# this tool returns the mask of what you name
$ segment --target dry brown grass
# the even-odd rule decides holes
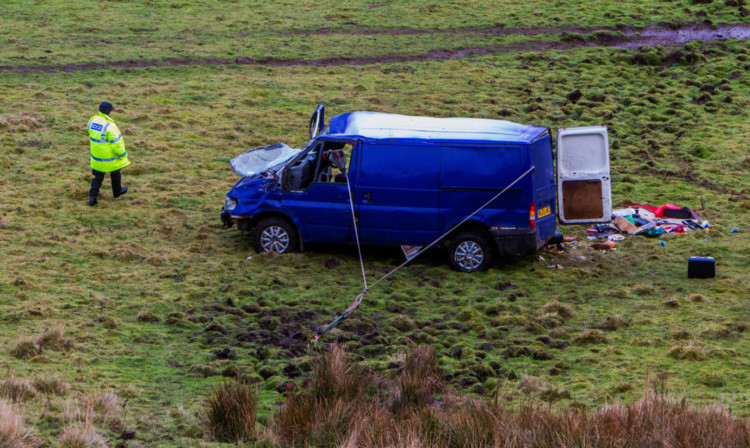
[[[420,375],[424,378],[414,397],[420,397],[417,405],[393,407],[394,397],[391,401],[363,386],[353,396],[350,389],[328,389],[330,378],[325,381],[326,387],[322,389],[314,377],[298,394],[289,394],[285,404],[273,418],[267,439],[276,446],[376,448],[386,447],[455,448],[485,447],[536,448],[584,447],[595,448],[638,448],[643,447],[706,448],[721,447],[744,448],[750,445],[750,421],[733,416],[719,406],[696,408],[665,395],[666,376],[660,376],[636,403],[628,405],[609,405],[586,413],[577,408],[559,413],[530,401],[519,409],[511,410],[490,401],[446,398],[438,401],[427,397],[425,385],[430,385],[432,393],[442,388],[432,361],[433,352],[421,347],[407,354],[407,360],[399,378],[386,390],[393,394],[403,393],[397,383],[408,377],[410,382]],[[325,355],[317,371],[324,374],[337,372],[347,375],[355,368],[337,348]],[[544,384],[536,378],[525,377],[518,384],[530,394],[544,390]]]
[[[0,447],[5,448],[28,448],[37,446],[38,442],[33,432],[26,428],[23,417],[15,411],[12,405],[5,401],[0,400]]]
[[[78,424],[70,425],[63,429],[58,442],[58,448],[106,448],[109,446],[106,441],[91,423],[80,423]]]
[[[250,385],[235,381],[226,381],[215,388],[212,394],[207,400],[203,412],[203,418],[207,429],[208,437],[212,440],[229,443],[238,443],[254,441],[257,435],[255,426],[257,406],[257,388]]]
[[[35,390],[27,380],[18,380],[12,372],[8,377],[0,382],[0,398],[16,402],[24,402],[27,398],[35,397]]]
[[[432,348],[425,346],[420,346],[413,349],[407,354],[404,365],[395,382],[395,387],[392,392],[392,399],[391,408],[395,413],[417,410],[433,403],[435,394],[440,392],[443,386],[441,379],[442,370],[438,365],[436,355]]]
[[[63,351],[71,347],[71,342],[70,338],[66,337],[64,333],[64,327],[57,325],[50,328],[48,328],[38,337],[37,342],[38,346],[43,350]]]
[[[608,341],[604,333],[600,330],[596,329],[582,331],[580,334],[573,338],[572,342],[577,345],[594,344],[604,344],[608,342]]]
[[[549,313],[556,313],[565,320],[572,318],[576,314],[573,310],[572,306],[566,303],[562,303],[556,300],[554,300],[547,303],[541,307],[537,312],[538,315],[543,315]]]
[[[40,393],[50,395],[56,395],[61,396],[66,394],[70,387],[70,385],[58,377],[56,376],[49,376],[45,377],[37,377],[33,379],[32,384],[35,389]]]
[[[37,339],[35,338],[23,336],[18,339],[14,348],[10,352],[13,357],[20,359],[27,360],[33,358],[41,353],[41,348],[38,346]]]

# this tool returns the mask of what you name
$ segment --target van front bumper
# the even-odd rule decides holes
[[[494,239],[500,256],[508,256],[528,253],[537,251],[544,245],[544,241],[539,241],[536,229],[526,228],[504,227],[491,227],[490,232]]]
[[[236,222],[238,230],[248,231],[251,229],[253,222],[253,217],[251,216],[234,215],[222,208],[220,216],[224,228],[231,228]]]

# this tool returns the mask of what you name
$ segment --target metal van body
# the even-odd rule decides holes
[[[494,251],[500,255],[511,255],[534,251],[544,246],[556,233],[556,188],[551,135],[548,128],[497,120],[462,118],[431,118],[367,112],[353,112],[332,117],[329,126],[318,134],[300,151],[276,145],[249,151],[231,162],[233,166],[243,177],[228,194],[221,216],[225,224],[237,223],[239,229],[250,230],[265,218],[293,223],[293,242],[299,247],[308,242],[355,243],[352,211],[357,221],[360,243],[370,245],[425,246],[450,231],[444,239],[449,240],[462,232],[472,232],[493,243]],[[348,167],[335,177],[326,165],[325,154],[348,147]],[[269,162],[256,170],[238,169],[244,155]],[[508,190],[455,229],[451,229],[516,180]],[[288,160],[279,157],[284,152]]]

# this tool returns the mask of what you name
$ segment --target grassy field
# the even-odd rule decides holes
[[[0,257],[0,398],[12,399],[45,446],[56,446],[64,427],[88,417],[113,446],[207,446],[200,414],[205,397],[224,376],[247,375],[259,381],[261,422],[270,416],[289,381],[300,383],[310,371],[310,358],[335,339],[383,375],[395,375],[408,348],[421,343],[435,348],[448,385],[464,393],[492,397],[512,407],[527,398],[552,403],[556,409],[635,401],[650,379],[668,377],[669,390],[695,404],[721,402],[739,416],[750,416],[747,267],[750,169],[749,68],[747,42],[695,43],[683,47],[628,50],[604,48],[510,53],[444,61],[324,67],[209,66],[19,74],[0,71]],[[665,248],[652,239],[628,238],[612,253],[591,252],[586,241],[561,253],[546,252],[507,260],[484,274],[464,275],[449,270],[440,252],[422,257],[369,294],[359,312],[309,350],[304,347],[316,327],[330,322],[362,289],[355,249],[318,247],[288,256],[255,255],[248,235],[221,228],[218,216],[225,193],[238,178],[226,162],[244,149],[283,141],[298,148],[305,142],[308,114],[322,101],[330,114],[367,110],[408,114],[494,118],[557,127],[605,123],[610,129],[614,202],[689,205],[711,222],[712,231],[664,237]],[[251,53],[270,56],[280,29],[315,29],[325,13],[325,27],[437,28],[502,25],[607,25],[689,20],[700,10],[716,21],[739,19],[736,9],[717,3],[676,6],[646,1],[624,5],[609,1],[580,19],[565,1],[551,8],[496,9],[480,2],[432,3],[392,2],[369,10],[370,2],[335,9],[326,4],[299,2],[278,7],[292,12],[283,19],[269,4],[229,2],[234,12],[216,10],[211,3],[182,3],[116,2],[105,6],[125,23],[111,30],[112,45],[98,47],[105,26],[96,19],[100,2],[71,9],[62,2],[4,4],[0,65],[65,63],[136,57],[145,44],[144,57],[226,57]],[[113,201],[105,183],[97,208],[85,206],[90,175],[85,124],[103,98],[112,101],[133,165],[122,172],[130,193]],[[365,251],[367,277],[374,280],[402,261],[398,250]],[[686,261],[691,254],[716,256],[718,276],[709,280],[686,280]],[[316,36],[313,53],[345,48],[363,36]],[[287,35],[291,54],[304,53],[309,37]],[[420,36],[418,50],[442,46],[444,36]],[[395,51],[399,37],[382,37],[383,53]],[[585,227],[563,228],[584,241]],[[136,439],[119,442],[115,438],[132,430]],[[230,56],[231,47],[250,46]]]

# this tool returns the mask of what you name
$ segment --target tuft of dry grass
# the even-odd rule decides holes
[[[18,339],[14,348],[10,352],[13,357],[20,359],[27,360],[33,358],[41,353],[41,349],[38,345],[36,338],[24,336]]]
[[[109,448],[107,442],[91,423],[81,423],[67,426],[63,430],[58,441],[58,448]]]
[[[696,303],[706,302],[707,298],[704,296],[700,294],[695,293],[691,293],[686,296],[686,300]]]
[[[565,320],[572,318],[575,314],[571,305],[566,303],[562,303],[557,300],[553,300],[540,307],[536,314],[541,315],[552,313],[556,313]]]
[[[40,393],[50,395],[56,395],[60,396],[65,395],[70,387],[68,383],[65,382],[56,376],[49,376],[45,377],[35,377],[32,382],[34,388]]]
[[[26,428],[23,417],[15,411],[12,405],[6,401],[0,400],[0,447],[5,448],[30,448],[38,445],[38,441],[32,431]]]
[[[14,374],[12,373],[4,380],[0,381],[0,398],[16,402],[24,402],[27,398],[35,397],[35,391],[28,381],[17,380]]]
[[[215,388],[212,394],[206,401],[203,412],[203,419],[207,429],[208,436],[211,440],[228,443],[238,443],[255,441],[256,437],[257,388],[250,385],[231,380],[223,382]]]
[[[442,369],[438,366],[436,354],[432,348],[423,345],[414,348],[407,355],[402,369],[395,383],[395,387],[393,391],[391,409],[396,413],[416,410],[433,403],[434,399],[433,395],[441,390],[443,386],[441,381]]]
[[[572,342],[577,345],[594,344],[604,344],[608,342],[604,332],[600,330],[596,329],[592,329],[581,332],[580,334],[573,338]]]
[[[71,347],[71,340],[64,335],[64,328],[58,325],[47,329],[38,337],[37,342],[38,346],[42,349],[47,349],[57,351],[64,351]]]
[[[676,345],[670,348],[668,355],[673,358],[682,360],[697,361],[701,361],[706,359],[708,355],[707,350],[697,342],[692,341],[687,344],[680,345]]]
[[[603,330],[611,331],[615,331],[619,329],[628,327],[631,323],[629,321],[625,321],[620,315],[606,317],[603,321],[597,324],[596,327]]]

